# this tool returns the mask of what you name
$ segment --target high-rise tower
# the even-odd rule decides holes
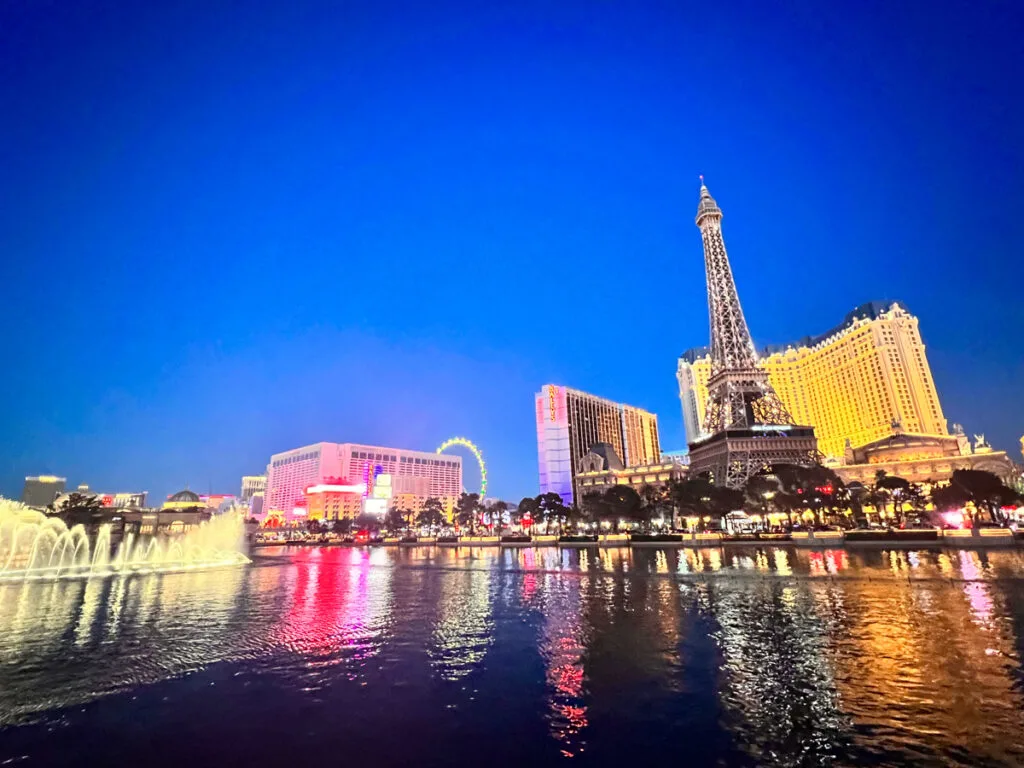
[[[696,221],[702,235],[706,271],[711,341],[711,374],[708,384],[708,398],[705,410],[704,437],[691,444],[691,473],[709,472],[715,481],[733,487],[742,486],[748,478],[770,464],[781,463],[807,464],[816,461],[817,448],[812,427],[794,426],[790,414],[769,382],[767,373],[757,365],[757,356],[738,297],[721,230],[722,212],[702,181]]]
[[[589,453],[595,444],[607,443],[627,468],[657,463],[661,456],[656,415],[639,408],[618,403],[567,387],[547,384],[535,396],[540,484],[541,493],[557,492],[567,505],[580,501],[577,477],[581,459]]]

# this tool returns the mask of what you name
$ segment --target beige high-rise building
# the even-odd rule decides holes
[[[948,431],[915,316],[899,303],[886,304],[871,302],[848,314],[841,325],[825,334],[761,353],[758,364],[768,372],[770,382],[797,424],[814,425],[819,448],[827,457],[843,457],[847,438],[855,448],[891,434],[896,423],[907,433],[946,435]],[[687,351],[678,361],[677,377],[687,436],[691,442],[701,436],[711,363],[705,349]]]
[[[562,496],[565,503],[571,504],[579,496],[576,481],[580,461],[596,443],[608,443],[626,467],[654,464],[661,458],[656,415],[639,408],[618,403],[567,387],[547,384],[535,396],[540,483],[541,493],[554,492]]]

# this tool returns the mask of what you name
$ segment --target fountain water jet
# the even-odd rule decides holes
[[[139,572],[163,572],[236,566],[251,562],[238,548],[243,532],[242,520],[236,515],[229,513],[201,523],[191,530],[173,539],[158,535],[137,537],[132,531],[127,533],[111,559],[111,524],[104,524],[99,527],[95,545],[91,545],[83,525],[76,525],[69,529],[60,518],[48,516],[20,503],[0,498],[0,581],[43,579],[101,577]]]

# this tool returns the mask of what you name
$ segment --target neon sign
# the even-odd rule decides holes
[[[332,484],[320,484],[307,487],[306,494],[314,494],[324,492],[333,492],[346,493],[365,494],[367,487],[363,484],[352,485]]]

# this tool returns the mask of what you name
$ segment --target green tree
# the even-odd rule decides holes
[[[898,525],[904,521],[904,507],[910,497],[910,483],[905,479],[897,476],[889,475],[881,471],[876,476],[876,482],[874,488],[875,498],[881,500],[883,511],[889,501],[891,502],[893,515]]]
[[[407,516],[407,511],[395,505],[387,511],[384,521],[385,526],[392,535],[395,535],[405,527]]]
[[[538,515],[538,509],[535,497],[525,497],[520,500],[516,510],[515,520],[521,527],[525,521],[529,521],[528,528],[532,533],[532,527]]]
[[[417,524],[433,530],[441,526],[444,520],[444,512],[442,503],[439,499],[432,497],[425,501],[416,517]]]
[[[418,512],[411,510],[407,510],[407,516],[408,526],[411,530],[414,518],[416,523],[422,526],[430,527],[442,524],[445,518],[443,502],[437,497],[428,497],[423,501]]]
[[[479,494],[475,493],[462,493],[456,503],[455,508],[455,519],[459,526],[464,528],[468,528],[471,535],[475,535],[481,507]]]
[[[918,525],[927,522],[928,518],[926,511],[928,501],[928,497],[920,483],[910,483],[907,490],[906,501],[906,505],[909,510],[909,516],[913,518],[913,522]]]
[[[616,484],[608,488],[604,493],[603,520],[610,523],[613,531],[617,533],[621,524],[625,520],[643,522],[646,512],[643,501],[639,493],[633,488],[627,485]]]
[[[544,523],[545,527],[545,534],[549,533],[551,524],[553,523],[560,527],[563,523],[567,512],[567,508],[559,494],[552,492],[538,495],[535,499],[537,514]]]
[[[778,479],[781,493],[777,497],[776,506],[786,507],[793,511],[801,511],[810,510],[819,522],[825,522],[827,517],[835,517],[848,507],[849,494],[842,481],[834,471],[819,465],[807,466],[788,464],[776,464],[771,467],[771,474]]]
[[[773,475],[758,474],[750,477],[744,487],[745,507],[749,512],[766,516],[772,511],[773,506],[772,501],[781,489],[778,479]]]
[[[573,504],[567,508],[564,519],[566,528],[568,532],[578,532],[580,524],[584,519],[584,514],[578,505]]]
[[[935,509],[939,512],[950,512],[956,510],[965,509],[968,503],[972,500],[970,494],[958,485],[947,484],[937,487],[933,486],[930,496]]]
[[[858,481],[853,481],[847,487],[847,502],[851,511],[853,519],[857,527],[862,528],[868,528],[868,523],[866,514],[864,511],[864,505],[868,500],[871,491]]]
[[[662,517],[667,510],[671,516],[667,487],[659,485],[644,484],[640,489],[639,493],[642,503],[642,509],[640,515],[640,521],[649,529],[653,520]]]
[[[722,518],[731,510],[741,508],[743,503],[743,492],[716,486],[705,476],[693,476],[671,483],[669,487],[669,496],[681,516],[698,518],[697,530],[706,530],[708,517],[719,528]]]
[[[353,522],[353,526],[358,530],[365,530],[369,532],[377,532],[381,530],[382,521],[375,515],[363,512],[356,516]]]
[[[600,492],[591,490],[584,494],[581,503],[581,512],[583,517],[590,522],[599,522],[603,517],[604,498]]]
[[[977,509],[987,511],[993,522],[1006,523],[1001,511],[1002,507],[1018,502],[1022,498],[1015,490],[1005,485],[1000,478],[993,473],[981,470],[963,469],[954,471],[951,480],[951,485],[957,487],[963,491],[973,503]]]
[[[351,531],[353,522],[351,517],[342,517],[332,521],[332,532],[340,536],[348,535]]]
[[[499,500],[485,507],[486,513],[494,530],[494,534],[500,537],[504,524],[504,518],[508,509],[508,504],[503,501]]]

